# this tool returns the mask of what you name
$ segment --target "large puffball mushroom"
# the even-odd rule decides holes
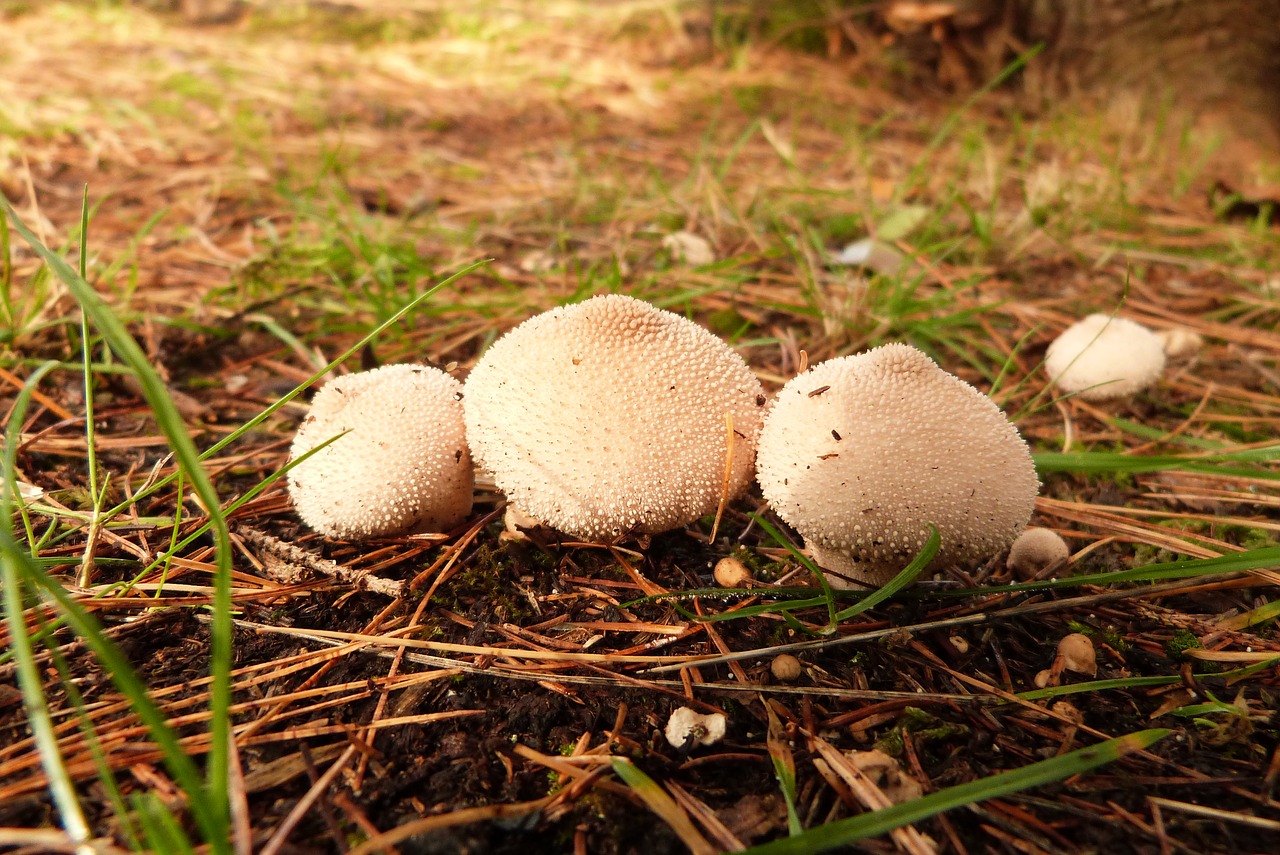
[[[1072,325],[1050,344],[1045,357],[1045,369],[1052,381],[1064,391],[1090,401],[1101,401],[1132,396],[1155,383],[1163,371],[1166,358],[1164,346],[1160,339],[1146,327],[1129,320],[1104,314],[1093,314]]]
[[[687,525],[745,491],[753,474],[755,447],[766,403],[762,388],[742,358],[708,331],[679,316],[628,296],[606,295],[538,315],[521,324],[493,344],[468,376],[464,406],[469,443],[477,461],[492,472],[497,486],[526,514],[553,528],[584,540],[607,541],[629,534],[653,534]]]
[[[1015,428],[990,398],[943,369],[915,347],[895,342],[858,355],[825,361],[790,380],[779,393],[760,436],[757,464],[762,493],[780,517],[802,535],[814,560],[829,572],[832,584],[847,587],[850,579],[883,584],[911,561],[928,539],[930,522],[938,528],[941,538],[940,561],[986,558],[1009,545],[1029,522],[1039,485],[1029,450]]]
[[[397,364],[336,378],[319,389],[292,445],[290,459],[296,459],[334,437],[338,438],[292,468],[289,473],[289,491],[300,516],[314,530],[334,538],[357,539],[411,532],[448,530],[466,517],[471,510],[474,475],[463,423],[461,383],[443,371],[423,365]]]

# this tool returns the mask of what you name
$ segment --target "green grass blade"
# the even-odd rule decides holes
[[[828,622],[821,634],[833,634],[837,627],[835,597],[832,587],[821,569],[774,526],[760,514],[751,514],[753,520],[776,542],[788,550],[811,574],[818,581],[822,591],[822,597],[828,612]]]
[[[65,260],[45,246],[21,220],[6,199],[0,196],[0,203],[13,226],[69,290],[115,354],[133,370],[142,392],[190,485],[210,515],[213,525],[216,564],[213,617],[211,628],[211,743],[208,786],[187,791],[193,807],[201,805],[199,815],[207,825],[203,829],[214,852],[230,852],[230,813],[228,804],[230,719],[228,711],[231,699],[232,634],[230,581],[232,556],[229,532],[215,488],[201,464],[200,455],[185,428],[184,422],[163,382],[128,329],[97,292]]]
[[[0,586],[3,590],[3,608],[10,638],[10,648],[16,661],[18,678],[28,725],[33,735],[52,798],[64,828],[73,841],[81,845],[89,839],[89,830],[62,757],[35,657],[34,645],[25,620],[26,562],[30,560],[29,553],[18,544],[13,533],[14,508],[19,502],[16,477],[16,458],[20,431],[34,388],[54,366],[47,363],[29,377],[16,399],[9,417],[2,457],[4,484],[0,493]]]
[[[836,614],[836,621],[842,621],[861,613],[888,599],[913,583],[920,574],[927,568],[939,551],[941,543],[939,530],[930,522],[930,535],[922,549],[912,562],[891,580],[852,606]]]
[[[1164,455],[1142,456],[1111,452],[1040,452],[1032,455],[1038,472],[1042,475],[1060,472],[1066,472],[1079,475],[1089,474],[1141,473],[1175,469],[1186,471],[1265,478],[1280,480],[1280,472],[1273,472],[1265,469],[1224,465],[1235,463],[1264,463],[1280,460],[1280,445],[1236,451],[1199,455]]]
[[[626,758],[614,757],[612,761],[612,769],[645,804],[654,813],[667,823],[694,855],[710,855],[715,851],[702,836],[687,814],[661,786]]]
[[[930,591],[930,596],[945,597],[966,597],[981,594],[1014,593],[1051,589],[1080,587],[1086,585],[1112,585],[1121,583],[1166,581],[1231,574],[1280,566],[1280,547],[1262,547],[1252,550],[1211,558],[1151,564],[1127,570],[1078,575],[1065,578],[987,587]]]
[[[8,530],[0,532],[0,543],[4,547],[0,552],[0,579],[11,648],[14,653],[27,723],[33,735],[52,799],[57,808],[61,823],[70,838],[79,845],[89,840],[88,827],[77,799],[74,787],[63,760],[36,662],[33,645],[24,620],[23,552],[19,549]],[[0,510],[9,519],[9,508]]]
[[[838,821],[813,829],[799,836],[778,840],[746,850],[753,855],[804,855],[854,843],[961,806],[998,797],[1061,780],[1111,762],[1133,751],[1145,749],[1170,733],[1168,729],[1151,729],[1130,734],[1019,769],[996,774],[986,778],[944,789],[926,796],[880,810]]]
[[[437,292],[486,264],[489,260],[482,260],[466,266],[425,291],[410,301],[320,370],[203,452],[199,459],[205,460],[215,456],[228,446],[240,439],[298,396],[333,368],[357,353],[381,334],[416,309]],[[106,512],[110,516],[123,512],[129,505],[149,496],[173,482],[176,472],[161,478],[126,501]]]

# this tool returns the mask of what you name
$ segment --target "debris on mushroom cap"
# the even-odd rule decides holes
[[[764,495],[778,515],[801,534],[816,562],[830,572],[877,584],[887,581],[913,559],[928,539],[930,522],[937,526],[941,538],[940,561],[984,558],[1008,546],[1029,522],[1039,485],[1029,450],[1015,428],[990,398],[940,367],[921,351],[905,344],[888,344],[870,351],[821,363],[789,381],[779,393],[760,436],[757,476]],[[849,586],[840,575],[830,575],[832,585]]]
[[[1132,321],[1103,314],[1093,314],[1071,326],[1049,345],[1045,358],[1045,370],[1054,383],[1068,393],[1073,393],[1086,400],[1099,401],[1131,396],[1154,384],[1161,374],[1165,364],[1165,350],[1159,338],[1148,329]]]
[[[485,353],[468,378],[464,410],[472,453],[494,475],[496,484],[522,511],[565,533],[588,540],[607,540],[630,534],[652,534],[680,527],[716,510],[724,495],[731,420],[733,453],[727,490],[729,500],[744,492],[753,474],[755,446],[766,405],[763,389],[742,358],[712,334],[684,318],[624,295],[606,295],[534,316],[501,338]]]
[[[1081,633],[1072,633],[1063,637],[1057,647],[1057,659],[1061,661],[1061,667],[1071,671],[1089,676],[1095,676],[1097,672],[1096,651],[1093,642],[1088,636]]]
[[[672,746],[686,752],[699,745],[709,746],[723,739],[726,733],[727,719],[725,715],[720,713],[703,714],[683,705],[672,712],[664,731],[665,737]]]
[[[1194,355],[1203,347],[1203,337],[1195,331],[1183,328],[1174,328],[1156,331],[1155,335],[1159,339],[1167,357],[1177,359]]]
[[[421,365],[397,364],[339,377],[319,389],[292,443],[290,457],[294,460],[334,437],[338,438],[289,470],[289,491],[300,516],[311,527],[329,537],[355,539],[408,532],[447,530],[465,518],[472,507],[473,469],[466,441],[461,402],[462,386],[456,379],[437,369]]]
[[[713,573],[715,580],[721,587],[732,588],[741,588],[752,582],[753,578],[751,571],[741,560],[731,557],[726,557],[719,560],[715,566]]]
[[[774,678],[784,682],[794,681],[802,674],[802,664],[799,659],[789,654],[780,654],[771,661],[770,670]]]
[[[1060,561],[1065,562],[1071,552],[1062,537],[1049,528],[1029,527],[1014,541],[1006,562],[1007,567],[1023,578],[1032,577],[1050,565]]]
[[[524,529],[535,529],[542,526],[542,522],[525,513],[513,503],[508,503],[504,511],[504,530],[502,534],[507,540],[528,540],[528,536],[524,533]]]

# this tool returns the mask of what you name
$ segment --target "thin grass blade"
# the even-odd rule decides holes
[[[966,784],[950,787],[914,800],[812,829],[799,836],[781,839],[747,850],[752,855],[805,855],[851,844],[964,805],[987,800],[1061,780],[1111,762],[1131,752],[1147,748],[1170,733],[1168,729],[1151,729],[1130,734],[1019,769],[1001,773]]]

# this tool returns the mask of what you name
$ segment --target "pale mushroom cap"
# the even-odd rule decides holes
[[[908,564],[925,544],[933,522],[941,536],[941,561],[984,558],[1008,546],[1029,521],[1039,485],[1029,450],[1015,428],[990,398],[940,367],[921,351],[905,344],[889,344],[858,355],[829,360],[790,380],[779,393],[760,436],[757,475],[764,495],[778,515],[801,534],[816,562],[831,571],[881,584]]]
[[[294,467],[289,474],[289,491],[300,516],[310,527],[332,538],[355,539],[408,532],[448,530],[467,516],[472,504],[473,469],[466,443],[461,400],[462,386],[456,379],[435,368],[420,365],[398,364],[340,377],[324,385],[314,397],[310,411],[299,427],[289,455],[292,461],[334,436],[340,437]]]
[[[715,744],[724,738],[727,728],[727,717],[720,713],[700,713],[691,708],[682,706],[673,711],[664,730],[664,734],[669,744],[678,749],[686,751],[700,745],[707,746]]]
[[[729,443],[728,419],[732,419],[733,451],[727,498],[741,494],[752,479],[755,447],[766,403],[762,388],[742,358],[712,334],[683,318],[628,296],[606,295],[538,315],[518,326],[489,348],[467,379],[465,409],[468,438],[477,461],[493,472],[497,486],[526,513],[561,532],[589,540],[609,540],[631,533],[655,533],[680,527],[716,510],[723,496]]]
[[[1154,333],[1133,321],[1104,314],[1093,314],[1072,325],[1050,344],[1045,357],[1045,370],[1053,382],[1067,393],[1073,393],[1086,400],[1099,401],[1131,396],[1149,387],[1158,380],[1164,368],[1166,356],[1163,344]]]
[[[1041,570],[1058,561],[1066,561],[1070,554],[1070,550],[1062,537],[1050,529],[1037,527],[1029,527],[1013,542],[1005,565],[1020,576],[1033,576]]]

